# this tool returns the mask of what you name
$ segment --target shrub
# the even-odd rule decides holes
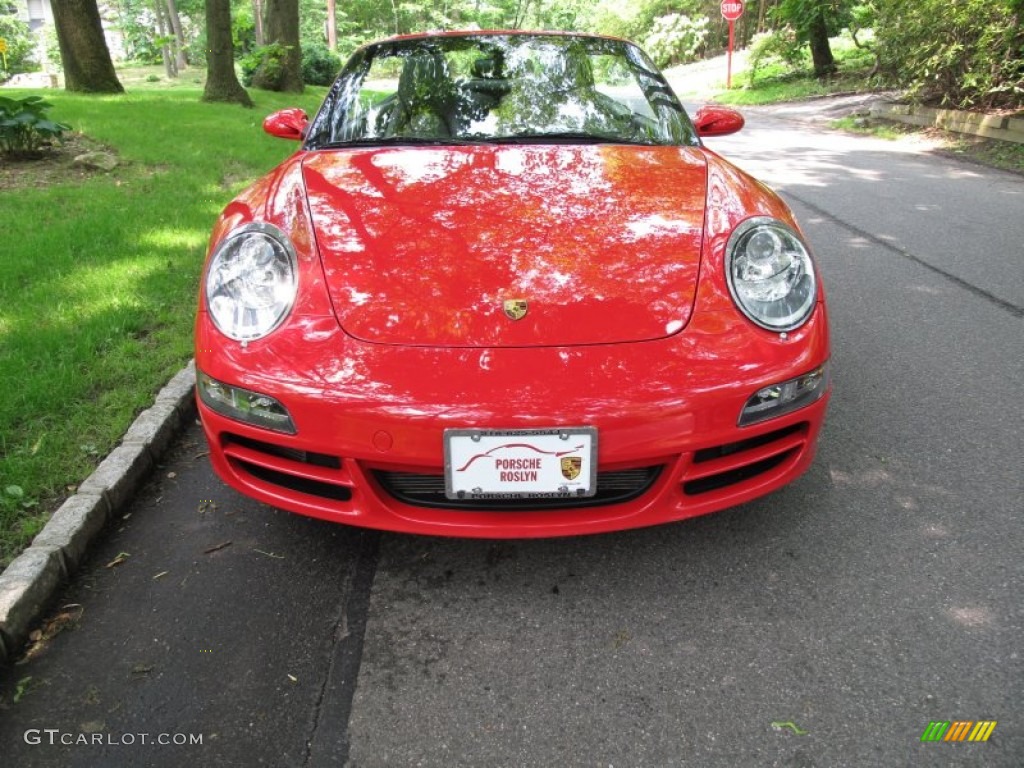
[[[342,65],[340,58],[323,45],[314,44],[312,45],[304,45],[302,49],[302,74],[304,83],[308,85],[328,86],[332,84]]]
[[[954,105],[960,107],[1014,107],[1024,104],[1024,25],[1015,14],[1014,3],[991,0],[963,0],[952,4],[945,0],[891,0],[878,8],[878,19],[875,27],[876,43],[881,66],[892,82],[908,89],[908,94],[920,101]]]
[[[48,120],[45,113],[52,105],[36,95],[19,99],[0,97],[0,153],[10,157],[27,157],[38,156],[42,148],[53,140],[60,140],[66,130],[70,130],[70,126]]]
[[[804,44],[799,40],[797,32],[793,27],[787,25],[768,33],[757,33],[752,39],[749,51],[749,83],[753,85],[760,70],[770,63],[777,61],[781,62],[790,70],[800,69],[806,64],[807,54]]]
[[[681,14],[673,13],[655,19],[650,33],[643,45],[659,67],[689,62],[696,59],[698,51],[702,49],[708,33],[708,17],[692,18]]]
[[[287,56],[288,47],[276,42],[255,48],[240,60],[243,86],[251,86],[258,71],[264,81],[273,82],[280,78],[284,70],[284,61]]]

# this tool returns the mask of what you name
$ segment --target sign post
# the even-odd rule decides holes
[[[734,48],[734,31],[735,21],[742,16],[744,9],[744,4],[743,0],[721,0],[721,16],[728,21],[729,27],[729,35],[727,61],[727,89],[731,89],[732,56]]]

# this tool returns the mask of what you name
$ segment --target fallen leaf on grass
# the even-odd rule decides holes
[[[204,550],[204,554],[209,554],[223,549],[231,545],[233,541],[226,541]]]

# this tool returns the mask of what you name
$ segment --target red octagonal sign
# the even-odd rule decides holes
[[[721,5],[721,14],[723,18],[730,21],[734,21],[738,19],[742,16],[744,9],[744,3],[740,0],[722,0]]]

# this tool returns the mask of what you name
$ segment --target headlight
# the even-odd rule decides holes
[[[730,292],[737,305],[748,318],[761,327],[775,331],[789,331],[801,325],[811,313],[817,298],[817,284],[812,260],[800,237],[783,222],[767,217],[754,217],[743,222],[732,232],[727,245],[725,263]]]
[[[206,278],[205,291],[207,307],[213,322],[220,331],[230,338],[240,341],[254,340],[267,335],[283,321],[291,309],[297,290],[297,262],[293,247],[287,237],[277,228],[265,223],[250,223],[233,232],[218,245],[210,260]]]

